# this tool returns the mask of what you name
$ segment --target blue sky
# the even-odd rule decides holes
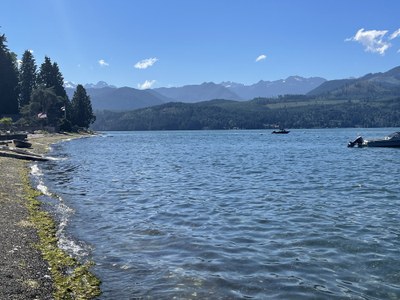
[[[294,75],[306,77],[318,76],[330,79],[357,77],[373,72],[382,72],[400,65],[400,0],[373,1],[369,0],[165,0],[18,0],[2,0],[0,14],[0,32],[6,34],[9,48],[21,57],[25,50],[32,50],[38,65],[42,64],[45,54],[58,63],[65,79],[77,83],[95,83],[101,80],[117,86],[128,86],[136,88],[178,86],[208,82],[232,81],[250,84],[263,80],[278,80]]]

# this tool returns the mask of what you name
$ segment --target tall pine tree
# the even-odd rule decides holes
[[[52,72],[54,80],[54,88],[57,95],[63,98],[68,99],[65,88],[64,87],[64,79],[62,73],[60,72],[58,64],[55,61],[52,66]]]
[[[16,60],[16,56],[14,53],[10,52],[6,45],[7,40],[4,34],[0,36],[0,115],[5,114],[18,114],[18,70]]]
[[[63,77],[60,71],[57,63],[52,63],[49,57],[46,56],[44,61],[40,68],[40,71],[38,77],[38,83],[41,88],[51,88],[59,99],[62,99],[59,106],[59,110],[66,109],[70,106],[70,103],[64,87]],[[63,124],[66,120],[62,121],[61,119],[65,119],[65,117],[69,118],[69,113],[67,114],[62,113],[60,120]]]
[[[44,61],[40,68],[38,79],[38,84],[43,86],[47,88],[53,88],[57,96],[63,97],[64,98],[68,98],[64,86],[63,77],[60,71],[57,63],[52,63],[50,58],[46,56]]]
[[[87,94],[86,90],[80,83],[77,87],[75,92],[71,101],[72,121],[73,125],[84,128],[89,128],[90,124],[94,122],[96,118],[93,112],[90,98]]]
[[[31,51],[27,50],[23,53],[22,62],[20,67],[19,80],[20,88],[19,103],[19,107],[21,108],[26,105],[29,104],[33,90],[37,87],[37,67],[33,56]]]
[[[52,65],[51,61],[49,57],[45,56],[45,59],[43,63],[41,64],[40,69],[38,76],[38,84],[46,88],[50,88],[50,87],[54,86],[54,82],[55,82],[52,75],[53,74],[52,69]]]

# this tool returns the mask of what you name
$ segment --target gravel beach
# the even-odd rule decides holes
[[[23,175],[29,167],[29,162],[14,158],[0,157],[0,299],[53,299],[54,288],[55,289],[49,265],[43,258],[42,254],[35,245],[39,240],[37,231],[29,220],[29,213],[26,202],[27,197]],[[57,134],[38,134],[27,137],[32,144],[31,152],[42,154],[46,152],[50,144],[74,137],[69,135]]]

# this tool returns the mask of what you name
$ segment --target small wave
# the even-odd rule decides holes
[[[68,159],[69,158],[63,157],[56,157],[46,156],[46,160],[47,159],[51,161],[64,161]]]
[[[69,218],[70,215],[74,213],[74,210],[63,203],[60,203],[57,207],[57,213],[61,216],[60,225],[59,225],[61,229],[63,229],[67,226]],[[59,200],[62,201],[62,200],[59,196]]]
[[[37,188],[40,192],[47,196],[51,197],[52,195],[52,194],[49,190],[48,188],[40,178],[39,180],[39,184],[38,182]]]
[[[39,164],[33,164],[31,167],[31,175],[35,177],[35,180],[33,181],[37,182],[36,188],[43,194],[50,197],[52,194],[44,183],[43,178],[42,180],[43,174],[41,170],[38,165]]]
[[[31,175],[36,176],[43,176],[43,174],[41,170],[39,169],[38,164],[33,164],[31,167]]]
[[[77,241],[70,236],[67,232],[67,227],[72,214],[75,212],[72,208],[63,203],[63,199],[60,196],[52,195],[58,199],[58,203],[56,206],[56,210],[55,212],[59,219],[58,222],[58,228],[56,233],[58,240],[58,246],[65,251],[74,257],[78,258],[79,260],[82,259],[90,254],[90,250],[88,246],[82,242]]]
[[[66,228],[67,228],[71,216],[74,212],[74,210],[63,203],[63,199],[61,197],[57,196],[59,203],[57,206],[56,214],[60,217],[59,222],[57,233],[58,241],[58,246],[65,251],[75,257],[79,259],[84,259],[82,258],[89,256],[90,250],[88,246],[82,242],[74,240],[67,232]]]
[[[74,257],[78,258],[78,260],[81,260],[89,256],[90,252],[90,250],[88,246],[82,243],[83,244],[81,244],[73,239],[63,234],[63,235],[59,236],[58,239],[58,247],[59,247]]]
[[[33,182],[36,186],[36,189],[41,192],[46,198],[42,199],[45,201],[50,201],[48,202],[53,204],[50,206],[54,207],[50,209],[55,215],[58,225],[57,233],[56,233],[58,240],[58,246],[65,251],[71,255],[79,259],[83,259],[89,255],[90,251],[89,247],[82,243],[71,238],[66,232],[66,228],[68,224],[70,217],[74,212],[74,210],[66,205],[61,197],[51,192],[45,183],[43,179],[44,175],[42,171],[36,163],[31,166],[31,172],[30,172],[33,177]],[[59,159],[55,158],[53,159],[58,160],[64,160],[64,158]]]

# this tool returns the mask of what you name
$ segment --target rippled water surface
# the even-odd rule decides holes
[[[67,159],[40,164],[48,189],[59,195],[63,206],[68,207],[67,222],[63,222],[63,233],[79,251],[74,251],[95,261],[94,271],[102,280],[102,299],[380,299],[400,299],[400,163],[400,149],[347,148],[346,143],[360,133],[368,137],[382,137],[395,129],[327,129],[323,130],[293,130],[287,135],[273,135],[268,131],[124,132],[109,132],[97,137],[71,141],[55,145],[52,155]]]

